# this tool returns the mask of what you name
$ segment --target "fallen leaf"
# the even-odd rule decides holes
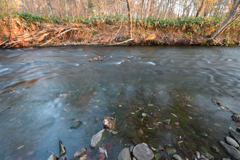
[[[16,160],[22,160],[22,158],[20,157]]]
[[[172,129],[172,126],[168,124],[167,124],[164,126],[168,129]]]
[[[99,160],[104,160],[105,159],[105,155],[104,154],[100,154],[100,156]]]
[[[64,109],[67,113],[67,109],[64,108]]]
[[[106,150],[109,151],[113,149],[113,145],[112,147],[111,143],[106,143],[105,146]]]
[[[18,150],[24,147],[26,145],[23,145],[19,147],[18,147],[17,151]]]
[[[122,105],[119,105],[119,107],[122,107]]]
[[[27,154],[27,156],[30,156],[34,154],[34,151],[29,151]]]
[[[146,127],[149,128],[149,126],[150,125],[146,124]]]
[[[90,157],[91,157],[92,153],[92,151],[89,147],[86,152],[87,156]]]

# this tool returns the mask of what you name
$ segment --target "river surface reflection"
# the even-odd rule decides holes
[[[143,47],[70,47],[35,48],[6,50],[0,50],[0,159],[35,159],[42,160],[46,159],[51,155],[50,151],[58,155],[58,139],[61,139],[67,151],[68,160],[78,150],[84,147],[89,147],[92,136],[102,129],[101,121],[104,117],[109,116],[114,112],[117,120],[117,135],[109,135],[101,145],[109,143],[113,146],[109,152],[109,159],[116,159],[121,150],[127,144],[146,142],[152,147],[170,145],[176,148],[179,155],[186,157],[186,153],[190,154],[201,146],[208,148],[213,144],[219,146],[218,141],[223,139],[229,131],[229,127],[236,128],[238,124],[231,120],[231,113],[223,110],[210,101],[216,99],[236,113],[240,113],[240,47]],[[89,59],[97,56],[105,56],[110,57],[100,62],[89,62]],[[76,118],[84,123],[77,129],[69,129]],[[220,155],[211,152],[215,158],[227,157],[224,151],[219,147],[221,151]],[[91,159],[98,159],[99,155],[98,150],[92,150]],[[171,119],[170,127],[160,123],[167,119]],[[143,131],[143,135],[137,134],[140,127]],[[146,118],[142,120],[141,113],[146,113]]]

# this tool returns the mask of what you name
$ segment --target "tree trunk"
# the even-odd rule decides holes
[[[240,0],[236,3],[236,5],[235,6],[228,17],[216,30],[211,36],[212,39],[214,39],[219,35],[229,26],[237,19],[240,17]]]
[[[65,15],[68,16],[68,12],[67,7],[68,9],[67,4],[67,0],[65,0]]]
[[[144,2],[146,1],[142,0],[141,15],[141,18],[143,18],[144,5]]]
[[[158,7],[158,11],[156,19],[156,22],[158,20],[160,13],[160,12],[162,5],[163,0],[161,0],[161,1]]]
[[[170,0],[168,0],[167,7],[165,12],[164,19],[166,19],[168,14],[169,8]]]
[[[131,12],[129,4],[129,0],[126,0],[127,4],[128,13],[129,23],[129,34],[132,39],[132,23]]]
[[[53,14],[53,10],[51,4],[49,0],[45,0],[45,1],[49,8],[49,12],[51,12],[48,14],[52,15]]]
[[[148,0],[147,6],[145,14],[145,18],[147,18],[149,14],[150,7],[151,3],[151,0]]]
[[[196,17],[200,17],[203,11],[204,11],[206,0],[203,0],[201,5],[197,13]]]
[[[30,0],[32,1],[33,10],[34,14],[36,14],[35,9],[35,4],[34,0]]]

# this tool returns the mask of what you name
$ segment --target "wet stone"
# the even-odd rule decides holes
[[[133,151],[133,155],[138,159],[136,160],[152,160],[154,157],[154,155],[152,151],[148,146],[146,143],[141,143],[134,147]]]
[[[202,155],[204,155],[204,157],[206,157],[208,159],[214,159],[214,157],[208,150],[208,149],[203,146],[200,146],[199,149]]]
[[[119,153],[118,158],[118,160],[131,160],[131,158],[129,148],[125,148]]]
[[[232,138],[227,136],[228,137],[225,137],[226,142],[230,145],[235,146],[233,147],[239,148],[239,144],[233,139]]]
[[[229,130],[229,135],[238,142],[239,145],[240,143],[240,135],[234,132],[230,131]]]
[[[94,148],[96,147],[101,140],[103,140],[104,136],[105,138],[105,133],[108,132],[104,129],[100,131],[92,137],[90,146]]]
[[[53,154],[46,160],[57,160],[57,158],[55,154]]]
[[[69,128],[71,129],[75,129],[79,128],[82,123],[81,121],[77,121],[76,123],[72,124],[73,125]]]
[[[211,145],[213,146],[210,146],[210,148],[213,152],[218,153],[220,152],[219,148],[215,145]]]
[[[167,152],[168,155],[172,155],[176,153],[176,149],[174,147],[170,146],[166,146],[164,147],[166,152]]]
[[[240,127],[237,127],[237,129],[236,129],[239,133],[240,131]]]
[[[87,149],[85,147],[83,148],[80,150],[78,150],[75,154],[74,153],[73,160],[77,160],[78,159],[86,153]]]
[[[177,154],[175,154],[171,157],[173,157],[173,160],[184,160],[182,157]]]
[[[240,158],[240,151],[238,150],[234,147],[225,143],[226,142],[220,141],[221,146],[224,148],[227,153],[228,154],[233,158],[239,160]]]

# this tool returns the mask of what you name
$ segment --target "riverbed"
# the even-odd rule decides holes
[[[0,159],[32,159],[45,160],[54,152],[58,156],[58,138],[66,148],[68,160],[76,151],[84,147],[88,149],[92,136],[102,129],[102,120],[107,116],[116,118],[116,135],[110,135],[99,145],[111,144],[111,148],[108,152],[109,159],[116,159],[120,151],[127,145],[145,142],[154,148],[169,145],[177,149],[177,153],[183,157],[196,151],[202,146],[210,150],[210,146],[214,144],[220,148],[220,155],[210,151],[215,158],[228,157],[219,145],[219,140],[223,140],[230,128],[236,129],[239,124],[231,120],[231,112],[222,109],[210,100],[214,99],[229,107],[232,112],[240,113],[239,103],[240,99],[240,47],[167,47],[146,46],[126,47],[70,46],[66,47],[32,48],[5,50],[0,50]],[[75,129],[69,129],[76,120],[82,121],[81,127]],[[99,155],[98,150],[92,149],[91,159],[98,159]],[[93,57],[105,56],[105,60],[89,62]],[[162,122],[171,118],[169,126]],[[139,129],[143,130],[143,135],[139,135]],[[142,116],[142,112],[147,115]]]

